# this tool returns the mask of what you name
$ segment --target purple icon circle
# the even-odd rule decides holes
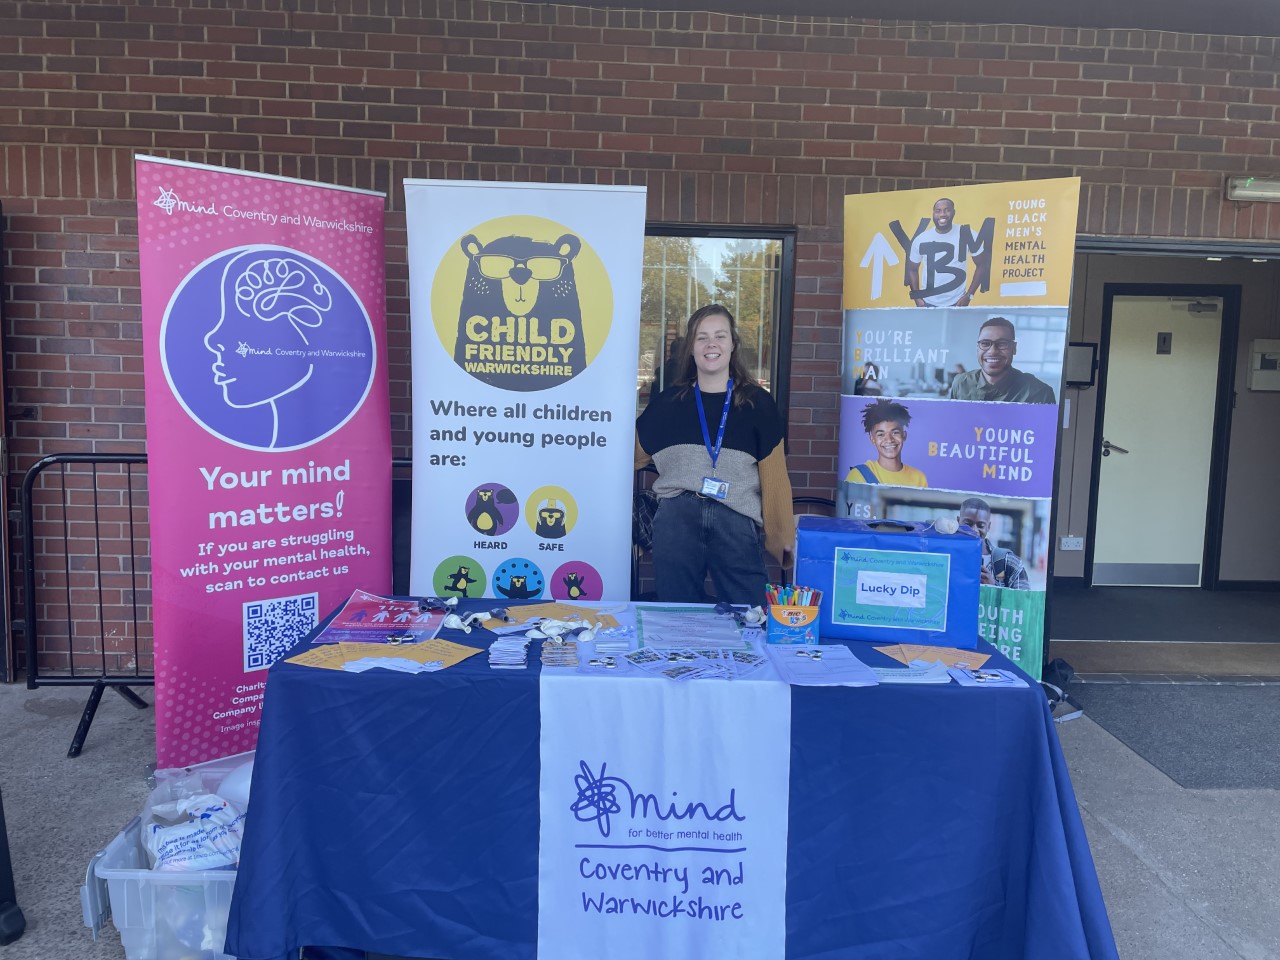
[[[571,560],[558,567],[551,577],[550,590],[552,597],[557,600],[578,601],[597,601],[603,597],[603,581],[597,570],[589,564],[582,561]]]
[[[471,527],[479,533],[495,537],[503,535],[513,527],[520,515],[520,507],[516,495],[507,487],[498,483],[486,483],[478,486],[471,491],[465,502],[466,518]]]
[[[160,341],[162,364],[172,392],[190,416],[208,432],[245,449],[285,451],[306,447],[332,434],[359,410],[372,385],[377,360],[372,325],[362,304],[343,278],[320,261],[294,250],[276,246],[249,246],[229,250],[202,263],[183,280],[166,309]]]

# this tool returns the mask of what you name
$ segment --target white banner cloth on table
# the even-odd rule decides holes
[[[544,671],[540,680],[541,738],[538,954],[560,960],[650,960],[656,956],[668,960],[772,960],[784,954],[790,736],[790,688],[779,682],[618,683],[612,679]]]

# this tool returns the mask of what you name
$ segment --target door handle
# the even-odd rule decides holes
[[[1122,454],[1128,454],[1129,450],[1118,446],[1104,439],[1102,443],[1102,454],[1104,457],[1110,455],[1112,451]]]

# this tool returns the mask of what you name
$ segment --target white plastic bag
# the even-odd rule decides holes
[[[237,809],[247,814],[249,810],[249,802],[253,769],[253,754],[249,759],[226,774],[217,786],[216,794],[230,802]]]
[[[221,797],[207,793],[152,805],[143,830],[143,844],[152,862],[153,869],[164,871],[193,871],[233,867],[238,863],[244,814]]]

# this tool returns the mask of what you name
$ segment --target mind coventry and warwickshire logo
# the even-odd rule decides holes
[[[208,432],[246,449],[283,451],[305,447],[333,433],[359,410],[372,384],[377,361],[372,327],[363,305],[342,277],[327,265],[296,250],[275,246],[250,246],[226,251],[197,266],[180,284],[166,310],[161,333],[161,360],[172,391],[189,415]]]
[[[610,837],[613,816],[623,816],[637,821],[652,818],[662,822],[671,821],[743,822],[748,818],[738,812],[736,805],[736,788],[730,788],[727,801],[713,810],[712,805],[700,800],[682,801],[674,790],[670,800],[660,800],[656,794],[637,791],[626,779],[606,774],[606,764],[602,761],[598,774],[584,761],[580,761],[580,773],[574,776],[576,796],[569,808],[578,822],[595,823],[602,837]]]
[[[172,216],[175,210],[217,216],[217,210],[212,202],[205,204],[194,204],[180,198],[174,190],[159,186],[159,195],[152,203],[163,210],[167,215]]]

